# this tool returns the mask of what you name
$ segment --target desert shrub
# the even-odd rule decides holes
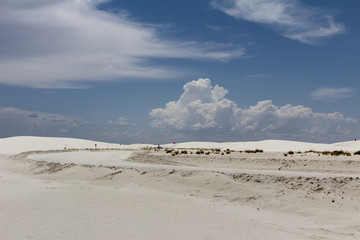
[[[209,155],[210,153],[211,152],[206,152],[205,155]]]
[[[226,154],[230,154],[231,152],[231,150],[230,149],[226,149],[225,152]]]
[[[211,149],[212,152],[216,154],[220,153],[221,151],[221,149]]]
[[[288,154],[289,155],[293,155],[295,153],[292,151],[288,151],[287,155]]]
[[[288,156],[288,154],[286,153],[283,154],[284,156]]]
[[[204,151],[203,150],[200,150],[196,151],[196,154],[204,154]]]
[[[185,150],[182,150],[181,153],[182,154],[186,154],[189,153]]]
[[[330,155],[332,153],[329,151],[323,151],[322,154],[325,155]]]
[[[351,156],[351,153],[347,152],[342,151],[344,150],[340,150],[338,151],[334,151],[330,154],[333,156],[345,155],[346,156]]]
[[[352,153],[348,152],[343,153],[347,156],[351,156],[351,154]]]
[[[354,155],[360,155],[360,150],[356,152],[355,151]]]
[[[245,150],[245,153],[255,153],[262,152],[264,151],[260,149],[256,149],[254,150]],[[242,152],[241,150],[240,152]]]
[[[167,153],[171,153],[175,150],[171,149],[165,149],[165,152]]]
[[[171,154],[173,155],[171,156],[175,156],[179,154],[179,151],[173,151]]]

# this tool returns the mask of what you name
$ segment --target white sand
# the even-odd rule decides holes
[[[43,137],[23,136],[20,137],[15,137],[0,139],[0,152],[3,154],[17,154],[22,152],[42,150],[55,150],[74,149],[95,149],[95,143],[97,149],[107,148],[108,149],[114,148],[115,149],[137,149],[149,146],[155,146],[151,144],[136,144],[128,145],[109,143],[105,143],[101,142],[70,138],[61,138]]]
[[[200,155],[192,154],[173,156],[162,151],[138,150],[146,145],[121,146],[117,144],[97,143],[98,148],[119,148],[128,150],[99,150],[33,153],[19,154],[26,151],[49,150],[63,150],[65,143],[70,148],[93,148],[94,142],[78,139],[19,137],[0,140],[0,239],[12,240],[25,239],[169,239],[360,239],[360,179],[360,156],[325,156],[312,153],[283,156],[286,151],[327,150],[344,150],[354,152],[360,150],[359,142],[351,142],[331,144],[316,144],[273,140],[247,143],[184,143],[167,146],[183,148],[261,149],[266,152],[253,154],[241,153]]]
[[[82,164],[87,164],[99,166],[99,165],[112,166],[121,166],[126,165],[127,162],[123,160],[127,160],[133,153],[133,151],[124,150],[122,151],[101,151],[97,152],[91,151],[85,151],[69,152],[46,154],[33,154],[28,157],[38,161],[54,162],[64,164],[69,163],[73,163],[81,165]]]
[[[256,174],[291,177],[297,177],[301,176],[308,177],[324,178],[337,177],[358,177],[358,172],[349,173],[351,172],[342,173],[338,171],[336,173],[325,171],[313,171],[309,172],[299,171],[275,170],[271,169],[267,170],[261,169],[245,169],[233,166],[226,168],[222,166],[214,167],[208,162],[203,166],[194,166],[194,164],[199,164],[199,159],[190,159],[184,157],[179,159],[173,158],[173,163],[178,163],[180,166],[172,164],[168,165],[164,162],[159,161],[154,164],[138,162],[132,162],[126,161],[135,151],[101,151],[97,152],[89,151],[71,152],[43,154],[31,154],[27,157],[32,160],[58,163],[63,164],[70,164],[72,163],[80,165],[110,166],[114,166],[128,169],[133,168],[144,171],[147,170],[168,170],[201,172],[207,172],[231,174]],[[184,164],[184,161],[179,161],[184,159],[188,162],[192,160],[191,166]]]
[[[354,141],[339,143],[331,144],[327,144],[311,143],[291,141],[275,140],[264,140],[266,141],[250,142],[227,142],[223,143],[205,142],[190,142],[184,143],[168,144],[164,145],[165,147],[182,148],[204,148],[209,149],[213,148],[228,149],[237,150],[238,151],[261,149],[267,152],[276,152],[297,151],[307,151],[311,150],[320,151],[331,151],[338,150],[351,151],[355,151],[360,149],[360,141]]]

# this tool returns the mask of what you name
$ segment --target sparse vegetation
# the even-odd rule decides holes
[[[179,154],[179,151],[173,151],[172,154],[172,156],[175,156]]]
[[[165,152],[167,153],[171,153],[175,150],[171,149],[165,149]]]
[[[264,151],[261,149],[257,149],[253,150],[245,150],[245,153],[261,153]]]
[[[345,155],[346,156],[351,156],[351,153],[349,152],[345,152],[342,150],[338,151],[334,151],[330,154],[333,156]]]
[[[323,151],[322,154],[325,155],[331,155],[331,152],[329,151]]]
[[[353,154],[356,155],[360,155],[360,149],[359,151],[357,151]]]
[[[220,154],[221,150],[222,149],[212,149],[212,151],[216,154]]]
[[[341,150],[337,150],[330,152],[332,151],[317,151],[312,150],[304,152],[307,153],[314,153],[320,155],[318,156],[323,155],[339,156],[342,155],[347,156],[351,156],[351,153],[346,151]],[[360,150],[359,153],[360,155]]]
[[[204,154],[204,151],[200,149],[201,150],[196,151],[196,154]]]
[[[230,154],[236,150],[225,149],[227,150],[221,151],[221,149],[216,149],[218,148],[210,149],[204,149],[194,148],[191,150],[196,150],[195,152],[186,150],[186,149],[181,150],[177,150],[169,148],[163,150],[167,153],[169,153],[173,155],[173,156],[183,154],[194,154],[194,153],[199,155],[201,154],[210,155],[211,153],[224,155],[225,154]],[[318,156],[322,155],[341,156],[349,156],[353,155],[349,152],[341,150],[329,151],[319,151],[311,150],[303,152],[299,151],[296,152],[291,150],[287,152],[282,155],[287,156],[296,154],[300,154],[313,153],[318,155]],[[261,149],[256,149],[254,150],[253,150],[237,151],[241,153],[243,152],[248,153],[261,153],[265,152]],[[159,149],[149,147],[142,149],[145,150],[151,150],[158,151]],[[360,150],[356,152],[354,152],[354,155],[360,155]],[[89,150],[93,150],[95,149],[87,149]],[[95,150],[100,150],[101,149],[97,149]]]

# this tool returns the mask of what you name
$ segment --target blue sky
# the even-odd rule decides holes
[[[360,114],[357,106],[360,101],[359,88],[360,63],[359,1],[321,0],[317,1],[265,0],[201,0],[197,1],[89,0],[2,0],[0,7],[0,137],[24,135],[73,137],[123,143],[145,142],[158,143],[188,141],[241,141],[279,139],[320,142],[336,142],[360,138]]]

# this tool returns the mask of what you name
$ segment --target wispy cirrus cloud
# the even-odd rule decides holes
[[[310,95],[311,99],[316,100],[326,101],[330,101],[347,98],[351,97],[355,93],[356,89],[352,88],[320,88],[309,94]]]
[[[326,10],[309,6],[306,5],[297,0],[212,0],[211,5],[215,8],[235,18],[269,26],[277,32],[278,32],[285,37],[305,43],[310,44],[324,38],[330,37],[345,31],[344,25],[335,21],[333,14]]]
[[[222,32],[223,31],[222,27],[215,25],[206,25],[207,28],[217,32]]]
[[[122,127],[129,126],[136,126],[136,124],[134,123],[130,123],[128,119],[124,117],[120,117],[115,121],[110,120],[109,119],[108,124],[118,126],[124,126]]]
[[[97,8],[100,3],[106,2],[109,0],[56,0],[52,1],[36,0],[1,0],[0,5],[0,83],[43,88],[68,88],[75,87],[86,81],[116,81],[131,78],[169,78],[176,75],[176,71],[164,66],[152,64],[151,58],[162,58],[169,59],[173,58],[203,60],[215,60],[224,61],[244,55],[244,49],[224,44],[176,40],[164,37],[167,28],[160,25],[153,25],[136,21],[121,11],[109,12]]]

